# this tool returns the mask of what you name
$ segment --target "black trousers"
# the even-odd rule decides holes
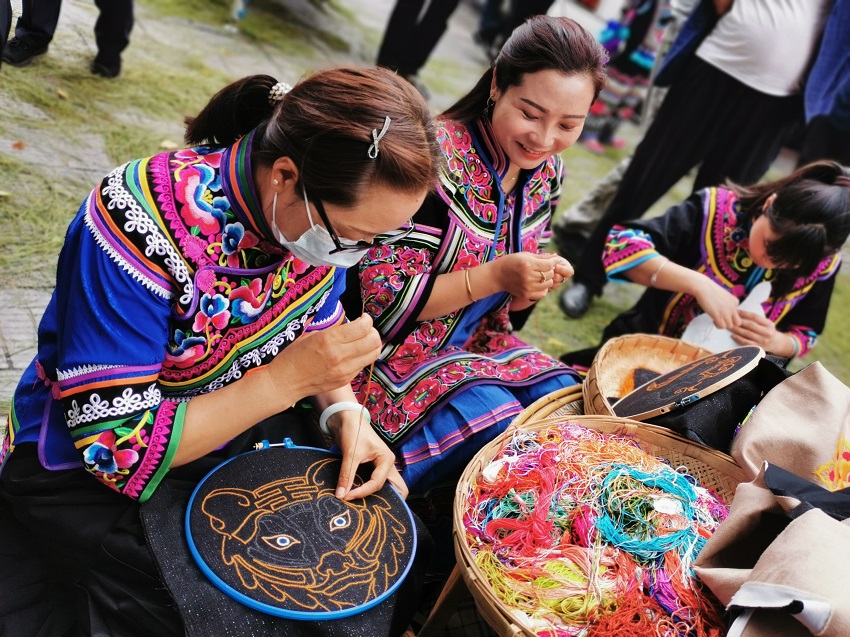
[[[12,14],[12,10],[10,0],[0,0],[0,51],[5,47],[11,26]]]
[[[552,4],[554,4],[554,0],[512,0],[509,14],[505,18],[500,25],[500,32],[504,40],[508,40],[514,29],[522,24],[528,19],[534,16],[547,13]]]
[[[99,16],[93,28],[98,51],[98,58],[107,63],[118,59],[121,53],[129,44],[131,31],[134,23],[133,0],[94,0],[99,10]],[[18,18],[15,29],[15,37],[35,48],[46,46],[54,36],[60,14],[61,0],[22,0],[22,15]]]
[[[397,0],[389,19],[377,57],[377,65],[389,68],[396,71],[401,75],[416,75],[425,64],[445,31],[450,17],[459,4],[459,0]]]
[[[161,581],[145,542],[137,502],[103,487],[83,469],[49,472],[40,467],[34,443],[17,447],[5,466],[0,486],[0,600],[0,635],[37,635],[43,637],[86,636],[183,635],[183,625],[173,601]]]
[[[636,149],[616,195],[592,234],[575,269],[574,281],[584,284],[598,295],[606,283],[602,255],[609,230],[617,223],[642,216],[663,195],[695,166],[701,164],[694,185],[694,190],[722,184],[728,179],[743,184],[755,183],[766,173],[782,146],[787,134],[803,117],[801,96],[779,97],[768,95],[749,87],[694,56],[683,72],[682,80],[671,86],[654,120]]]
[[[803,166],[814,161],[829,159],[836,161],[846,166],[850,166],[850,131],[840,129],[833,124],[827,116],[817,116],[810,121],[805,130],[803,141],[801,145],[798,166]]]

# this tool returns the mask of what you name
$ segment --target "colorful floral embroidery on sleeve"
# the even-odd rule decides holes
[[[624,227],[616,224],[609,233],[608,238],[603,254],[603,263],[609,279],[614,280],[626,280],[622,273],[649,259],[659,256],[650,235],[643,231]]]
[[[380,246],[369,251],[360,266],[361,293],[365,301],[365,311],[375,319],[376,328],[386,335],[391,327],[406,319],[407,315],[415,309],[417,300],[421,295],[421,289],[427,280],[430,269],[431,253],[425,248],[413,248],[398,244],[391,246]]]
[[[179,440],[185,406],[163,400],[156,383],[156,368],[135,368],[104,366],[59,372],[60,392],[68,426],[75,445],[81,453],[85,468],[112,489],[142,501],[148,497],[167,471]]]

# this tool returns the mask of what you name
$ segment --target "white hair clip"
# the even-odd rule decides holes
[[[373,142],[369,147],[368,151],[368,155],[371,159],[375,159],[379,152],[379,141],[383,138],[387,131],[391,122],[391,118],[386,115],[383,127],[379,133],[376,128],[372,130]]]
[[[284,97],[292,88],[288,83],[282,82],[278,82],[270,89],[268,101],[272,104],[282,100]]]

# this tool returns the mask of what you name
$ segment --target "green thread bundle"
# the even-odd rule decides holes
[[[539,431],[517,430],[472,485],[463,520],[466,542],[479,569],[484,573],[493,592],[511,613],[542,636],[551,637],[630,635],[718,637],[725,632],[717,602],[692,574],[691,564],[711,533],[724,520],[729,508],[718,496],[698,485],[691,477],[643,451],[634,440],[585,428],[576,423],[564,422]]]

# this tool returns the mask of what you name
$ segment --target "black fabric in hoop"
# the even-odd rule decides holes
[[[737,429],[746,419],[751,411],[768,391],[791,375],[784,367],[786,360],[767,355],[759,347],[743,347],[711,355],[648,381],[614,404],[612,409],[617,416],[638,420],[671,429],[689,440],[728,453]]]
[[[197,485],[202,487],[221,467],[242,468],[241,462],[230,464],[243,456],[238,456],[210,473],[200,486],[197,481],[168,479],[159,486],[150,500],[143,505],[141,512],[146,536],[162,577],[176,601],[188,635],[195,637],[232,637],[257,634],[268,637],[313,636],[344,637],[360,635],[374,637],[398,635],[406,628],[415,609],[432,548],[429,533],[390,486],[386,486],[375,495],[398,499],[394,504],[406,515],[406,525],[404,559],[412,568],[405,578],[403,569],[399,569],[399,586],[373,606],[364,605],[361,612],[343,617],[322,612],[296,619],[268,614],[244,604],[224,592],[205,575],[191,554],[185,532],[188,505]],[[271,472],[282,464],[297,466],[295,455],[302,450],[321,458],[339,460],[324,450],[273,448],[243,455],[261,461],[262,471]],[[333,472],[331,490],[335,488],[339,464]],[[242,482],[236,489],[252,488]],[[249,481],[254,485],[260,478],[256,476]],[[275,456],[274,462],[265,462]]]
[[[238,456],[215,469],[198,486],[187,509],[186,528],[190,549],[200,568],[224,593],[262,612],[293,619],[335,619],[352,615],[374,606],[393,592],[408,571],[415,549],[415,528],[410,514],[402,499],[388,484],[371,496],[349,502],[338,499],[334,495],[341,468],[341,458],[320,449],[274,447]],[[354,484],[363,483],[359,475]]]
[[[613,405],[615,415],[643,421],[673,411],[680,409],[709,395],[737,380],[756,367],[759,361],[764,355],[764,351],[758,347],[741,347],[718,354],[710,355],[650,380],[628,394]]]

